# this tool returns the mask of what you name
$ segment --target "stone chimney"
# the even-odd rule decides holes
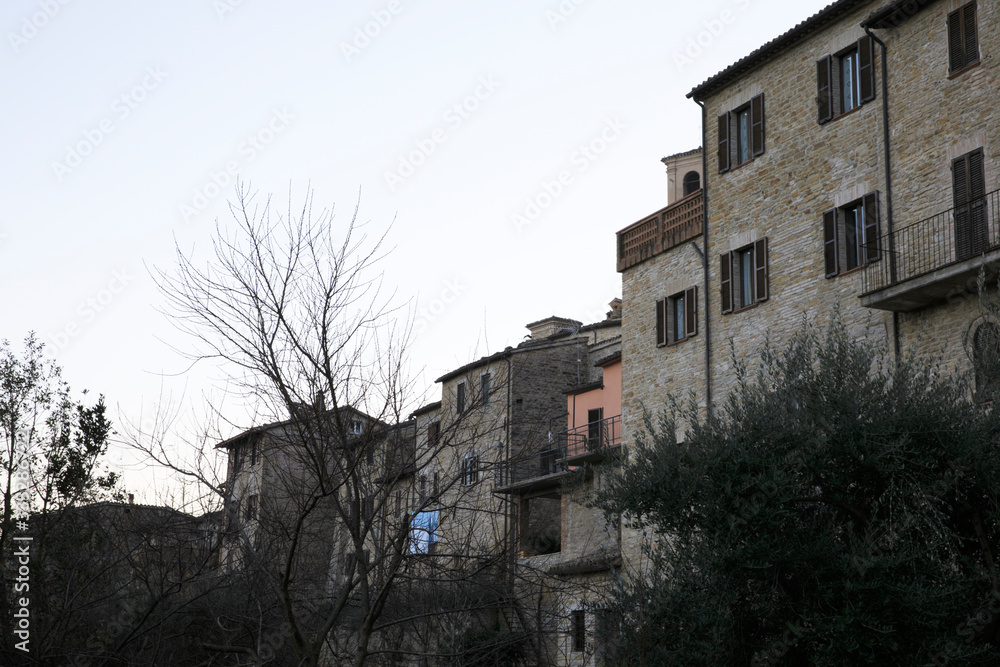
[[[607,314],[607,320],[621,319],[622,313],[622,299],[618,298],[614,298],[609,304],[611,310]]]
[[[532,340],[540,340],[559,333],[574,333],[582,326],[581,322],[575,320],[554,316],[531,323],[526,325],[530,332],[530,336]]]

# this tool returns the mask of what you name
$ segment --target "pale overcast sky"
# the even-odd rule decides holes
[[[433,379],[483,353],[516,344],[526,335],[525,324],[554,314],[586,321],[600,319],[622,287],[615,265],[615,232],[666,204],[666,180],[661,157],[700,145],[700,108],[684,96],[691,88],[828,4],[823,0],[705,0],[695,3],[657,0],[513,0],[492,3],[416,0],[346,2],[238,0],[173,0],[155,3],[69,0],[4,0],[0,13],[4,42],[0,50],[4,96],[0,129],[0,336],[19,346],[28,330],[37,331],[75,389],[90,388],[129,416],[156,404],[162,391],[196,401],[218,371],[184,373],[188,364],[164,343],[187,344],[156,310],[162,301],[145,266],[171,268],[174,242],[207,250],[216,217],[225,222],[234,172],[260,190],[285,199],[290,182],[298,195],[311,183],[317,200],[349,216],[360,194],[360,218],[379,230],[393,224],[385,281],[414,303],[419,319],[411,359],[434,398]]]

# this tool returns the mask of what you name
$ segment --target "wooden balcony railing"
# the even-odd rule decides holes
[[[698,190],[649,216],[625,228],[617,233],[617,271],[621,272],[701,234],[703,225],[703,202],[702,191]]]

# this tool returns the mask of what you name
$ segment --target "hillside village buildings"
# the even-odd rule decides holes
[[[979,350],[1000,342],[999,324],[983,320],[975,296],[979,271],[995,278],[1000,254],[999,76],[1000,4],[979,0],[839,0],[696,87],[687,95],[703,108],[702,150],[667,157],[668,206],[617,232],[617,269],[622,275],[622,295],[604,321],[588,324],[554,316],[528,325],[531,339],[441,376],[441,399],[416,411],[397,438],[413,442],[411,474],[394,476],[390,506],[405,508],[412,520],[410,550],[457,567],[458,558],[494,553],[538,599],[533,630],[538,663],[595,666],[614,631],[601,625],[600,600],[620,576],[634,574],[643,538],[587,506],[587,499],[614,462],[613,454],[642,430],[642,408],[658,409],[670,395],[691,396],[705,412],[721,402],[734,384],[734,359],[750,361],[766,340],[781,344],[808,318],[840,316],[856,335],[880,340],[892,354],[939,355],[950,368],[969,370]],[[254,469],[254,434],[229,440],[231,504],[253,520],[266,489],[240,473],[239,456]],[[988,391],[988,378],[979,378],[980,391]],[[331,544],[327,562],[339,560]]]

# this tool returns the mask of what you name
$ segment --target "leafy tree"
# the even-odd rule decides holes
[[[625,585],[616,608],[624,629],[619,646],[621,664],[724,665],[995,665],[1000,661],[1000,587],[995,560],[1000,541],[1000,406],[975,401],[968,381],[907,357],[893,364],[879,345],[853,339],[840,322],[821,330],[810,323],[779,350],[765,345],[754,373],[738,363],[738,385],[714,415],[703,417],[695,406],[675,401],[656,419],[650,415],[619,475],[600,494],[599,502],[610,512],[624,511],[628,523],[656,534],[646,574]],[[678,442],[676,425],[686,426],[686,436]]]

